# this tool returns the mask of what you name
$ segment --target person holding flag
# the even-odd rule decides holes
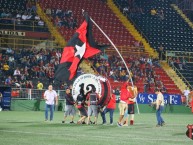
[[[120,97],[120,101],[119,106],[120,114],[119,119],[117,123],[117,126],[121,127],[122,125],[123,118],[126,110],[128,109],[128,105],[127,104],[128,99],[132,97],[132,95],[130,91],[130,86],[128,84],[129,80],[127,81],[122,85]]]
[[[125,112],[124,118],[125,117],[126,118],[123,122],[123,126],[128,126],[128,119],[130,116],[130,125],[133,125],[134,123],[134,122],[135,107],[134,106],[135,102],[135,98],[136,98],[138,93],[137,88],[136,86],[131,87],[130,85],[129,87],[130,91],[132,95],[132,97],[128,99],[127,104],[128,104],[128,108]]]

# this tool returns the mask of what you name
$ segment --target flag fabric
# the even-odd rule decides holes
[[[90,19],[88,15],[85,15],[85,19],[83,23],[81,25],[76,31],[74,35],[72,37],[68,42],[66,46],[64,47],[60,63],[57,67],[57,69],[55,73],[55,80],[58,81],[64,81],[66,82],[71,80],[75,77],[78,66],[82,58],[88,58],[93,56],[99,53],[109,46],[105,45],[102,46],[97,44],[94,40],[92,33],[92,24]]]

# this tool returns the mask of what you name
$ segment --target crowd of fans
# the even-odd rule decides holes
[[[11,9],[4,7],[0,9],[0,23],[3,25],[2,27],[9,28],[9,27],[12,28],[12,25],[7,25],[8,24],[13,24],[15,25],[15,29],[30,30],[32,30],[32,26],[37,26],[39,27],[38,31],[47,31],[47,29],[43,27],[45,26],[43,19],[42,21],[41,19],[36,12],[36,2],[32,0],[28,0],[27,2],[26,0],[26,4],[24,9],[16,8],[18,9]],[[20,5],[23,6],[24,4]],[[5,25],[2,24],[7,24]]]
[[[33,88],[34,84],[33,84],[35,80],[43,80],[44,83],[53,83],[54,73],[54,71],[59,63],[59,61],[61,57],[61,49],[43,49],[37,50],[39,49],[34,48],[16,49],[14,50],[10,48],[4,49],[2,47],[2,51],[0,53],[0,66],[1,70],[0,71],[2,83],[6,85],[25,88]]]
[[[131,75],[134,84],[137,84],[142,83],[143,85],[143,90],[139,91],[142,92],[146,93],[153,90],[150,89],[158,88],[163,90],[163,92],[166,92],[166,88],[161,80],[160,75],[156,75],[154,68],[159,67],[160,67],[159,61],[157,58],[153,58],[148,56],[140,55],[130,55],[126,58],[125,59],[128,67],[130,71],[130,74],[128,74],[124,64],[120,57],[114,55],[109,57],[105,54],[100,54],[91,59],[92,64],[95,69],[96,67],[97,72],[101,75],[105,76],[111,79],[115,82],[123,82],[129,79]],[[118,90],[118,87],[113,89]]]
[[[2,50],[0,53],[0,68],[1,68],[0,72],[1,76],[2,84],[16,87],[27,88],[34,88],[38,80],[43,80],[40,82],[44,83],[45,88],[47,81],[47,85],[53,83],[54,76],[54,72],[57,68],[57,66],[61,57],[61,49],[38,49],[34,48],[16,49],[7,48]],[[147,92],[151,90],[151,87],[157,87],[161,88],[165,90],[164,84],[162,82],[159,75],[156,75],[154,69],[155,68],[160,66],[158,59],[146,56],[140,55],[139,56],[135,55],[129,55],[125,59],[127,64],[130,71],[130,75],[128,75],[127,71],[121,59],[117,56],[113,55],[114,56],[109,56],[103,53],[102,53],[90,59],[92,65],[100,75],[104,76],[110,79],[115,82],[124,82],[132,77],[134,84],[143,83],[144,89],[140,92]],[[77,71],[77,77],[84,72],[80,68],[79,67]],[[61,84],[61,89],[64,89],[65,83]],[[117,88],[113,88],[116,90]]]
[[[72,10],[66,8],[66,10],[58,9],[60,8],[56,9],[47,8],[46,10],[45,8],[45,13],[50,17],[55,26],[59,27],[63,27],[75,29],[77,26],[77,20],[73,15],[73,14]]]

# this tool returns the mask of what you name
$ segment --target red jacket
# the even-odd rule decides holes
[[[123,101],[127,103],[128,99],[132,97],[131,91],[130,93],[127,89],[127,83],[128,82],[124,83],[121,89],[120,100],[121,101]]]
[[[116,107],[116,98],[114,94],[112,94],[111,98],[106,108],[113,109],[117,108]]]

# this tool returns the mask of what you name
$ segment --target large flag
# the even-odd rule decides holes
[[[76,31],[74,35],[72,37],[68,42],[66,46],[64,47],[62,56],[59,64],[55,73],[55,80],[58,81],[67,81],[71,80],[75,77],[76,73],[79,63],[82,58],[86,58],[91,57],[99,53],[103,50],[109,46],[102,46],[97,44],[94,40],[92,33],[92,24],[90,19],[88,15],[85,15],[85,19],[83,23],[81,25]]]

